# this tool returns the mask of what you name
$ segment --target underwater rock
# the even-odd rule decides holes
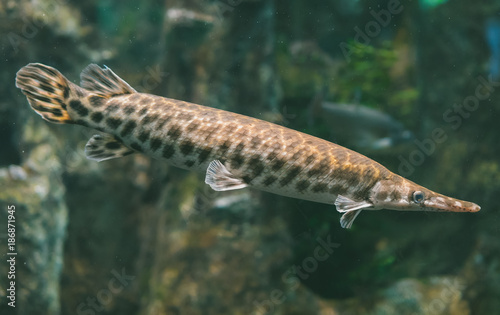
[[[45,124],[39,124],[29,120],[24,126],[21,146],[25,148],[22,165],[14,165],[0,169],[0,207],[3,217],[7,218],[7,210],[10,205],[15,207],[14,217],[15,233],[16,270],[15,279],[17,293],[16,298],[16,311],[20,314],[58,314],[60,307],[59,293],[60,289],[59,281],[63,263],[63,257],[62,253],[67,221],[67,210],[64,198],[65,189],[61,178],[62,168],[57,155],[57,147],[56,140],[50,132]],[[7,275],[7,264],[1,264],[1,273]],[[5,304],[0,307],[1,313],[6,313]],[[0,292],[6,293],[6,288],[1,284]]]
[[[321,314],[347,314],[345,315],[364,314],[370,315],[383,314],[418,315],[438,314],[447,315],[467,315],[471,314],[468,302],[464,299],[464,294],[466,287],[466,283],[463,278],[452,276],[442,276],[440,277],[432,277],[420,280],[414,279],[403,279],[398,281],[387,288],[367,296],[337,302],[323,301],[322,306]]]

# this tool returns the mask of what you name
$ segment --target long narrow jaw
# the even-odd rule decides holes
[[[387,209],[407,211],[423,211],[446,212],[478,212],[481,208],[475,203],[464,201],[453,198],[437,193],[403,178],[397,178],[400,180],[389,180],[380,182],[375,185],[372,190],[371,200],[373,205],[372,209]]]
[[[480,206],[474,203],[460,200],[449,197],[436,193],[432,193],[423,203],[423,207],[428,211],[435,211],[458,212],[477,212],[481,210]]]

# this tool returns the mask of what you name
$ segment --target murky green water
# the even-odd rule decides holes
[[[1,218],[0,313],[8,314],[495,314],[500,306],[499,215],[495,200],[500,190],[500,147],[498,143],[500,100],[500,4],[493,1],[474,3],[462,1],[327,1],[219,0],[122,2],[118,1],[4,1],[0,2],[1,57],[0,86],[0,196]],[[31,61],[51,65],[78,85],[80,72],[90,63],[106,65],[138,91],[188,101],[263,119],[334,142],[370,157],[392,171],[437,192],[481,205],[479,213],[363,211],[349,230],[341,229],[335,206],[278,196],[251,189],[216,192],[204,183],[204,174],[187,172],[141,154],[100,162],[85,159],[84,146],[97,131],[76,125],[54,125],[40,119],[15,84],[16,72]]]

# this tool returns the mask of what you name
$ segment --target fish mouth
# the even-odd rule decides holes
[[[444,196],[433,196],[424,202],[424,206],[431,211],[456,212],[476,212],[480,211],[481,207],[474,203],[460,200]]]

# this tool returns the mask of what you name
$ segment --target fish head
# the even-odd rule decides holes
[[[445,212],[477,212],[482,208],[474,203],[460,200],[437,193],[403,178],[396,180],[392,179],[379,181],[372,189],[370,199],[374,209],[385,209],[409,211],[422,211]]]

